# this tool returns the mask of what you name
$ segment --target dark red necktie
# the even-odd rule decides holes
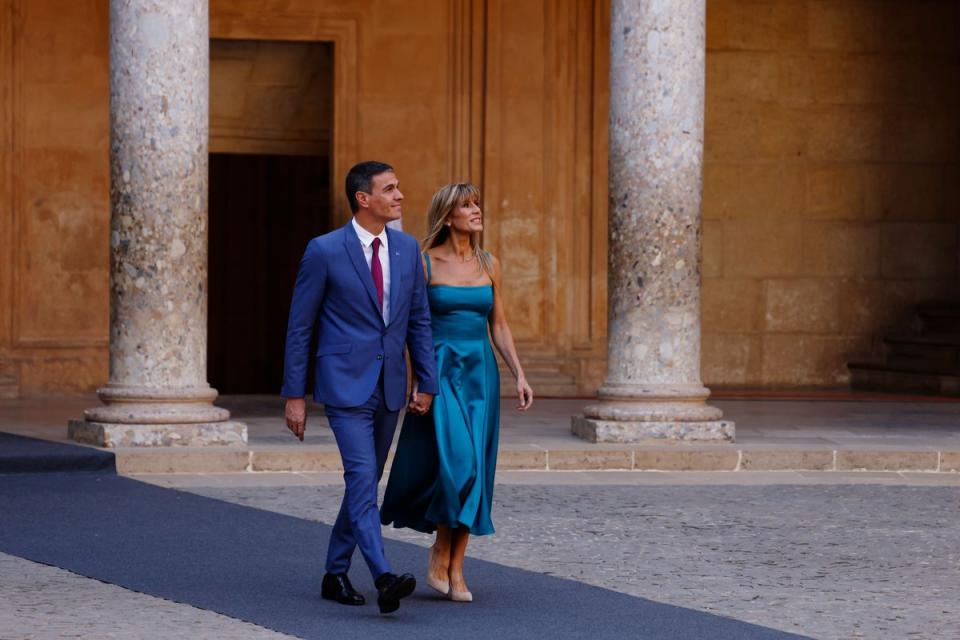
[[[383,278],[382,267],[378,255],[378,251],[381,245],[381,240],[378,238],[374,238],[372,245],[371,271],[380,306],[381,314],[383,310]]]

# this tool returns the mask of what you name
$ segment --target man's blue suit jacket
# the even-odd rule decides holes
[[[408,347],[419,391],[436,395],[438,389],[428,301],[419,247],[416,240],[408,234],[387,228],[390,266],[390,322],[385,326],[379,307],[371,273],[364,256],[362,246],[352,223],[309,241],[300,264],[293,295],[287,330],[282,396],[296,398],[305,396],[311,334],[317,328],[320,342],[316,354],[316,380],[314,395],[315,401],[339,407],[361,406],[373,394],[382,370],[385,402],[389,411],[397,411],[405,404],[406,374],[404,346]]]

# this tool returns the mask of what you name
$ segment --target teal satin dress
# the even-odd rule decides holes
[[[428,533],[435,531],[437,524],[467,528],[472,535],[492,534],[491,508],[499,436],[499,372],[488,334],[488,319],[493,307],[493,286],[428,286],[439,388],[429,413],[423,416],[406,413],[391,469],[381,512],[381,522]],[[428,285],[431,273],[430,258],[426,256]]]

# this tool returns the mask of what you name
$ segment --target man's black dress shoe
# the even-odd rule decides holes
[[[364,596],[356,591],[353,587],[346,574],[336,574],[326,573],[323,578],[322,585],[321,594],[324,599],[333,600],[341,604],[350,605],[361,605],[365,604],[365,600]]]
[[[416,581],[413,575],[407,573],[399,576],[391,573],[384,573],[376,579],[375,584],[378,591],[378,605],[381,613],[390,613],[396,611],[399,607],[399,600],[412,594],[416,586]]]

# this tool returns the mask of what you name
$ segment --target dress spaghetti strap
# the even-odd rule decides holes
[[[432,269],[431,260],[428,252],[424,250],[423,255],[425,260],[427,271],[427,286],[429,286],[432,278]]]

